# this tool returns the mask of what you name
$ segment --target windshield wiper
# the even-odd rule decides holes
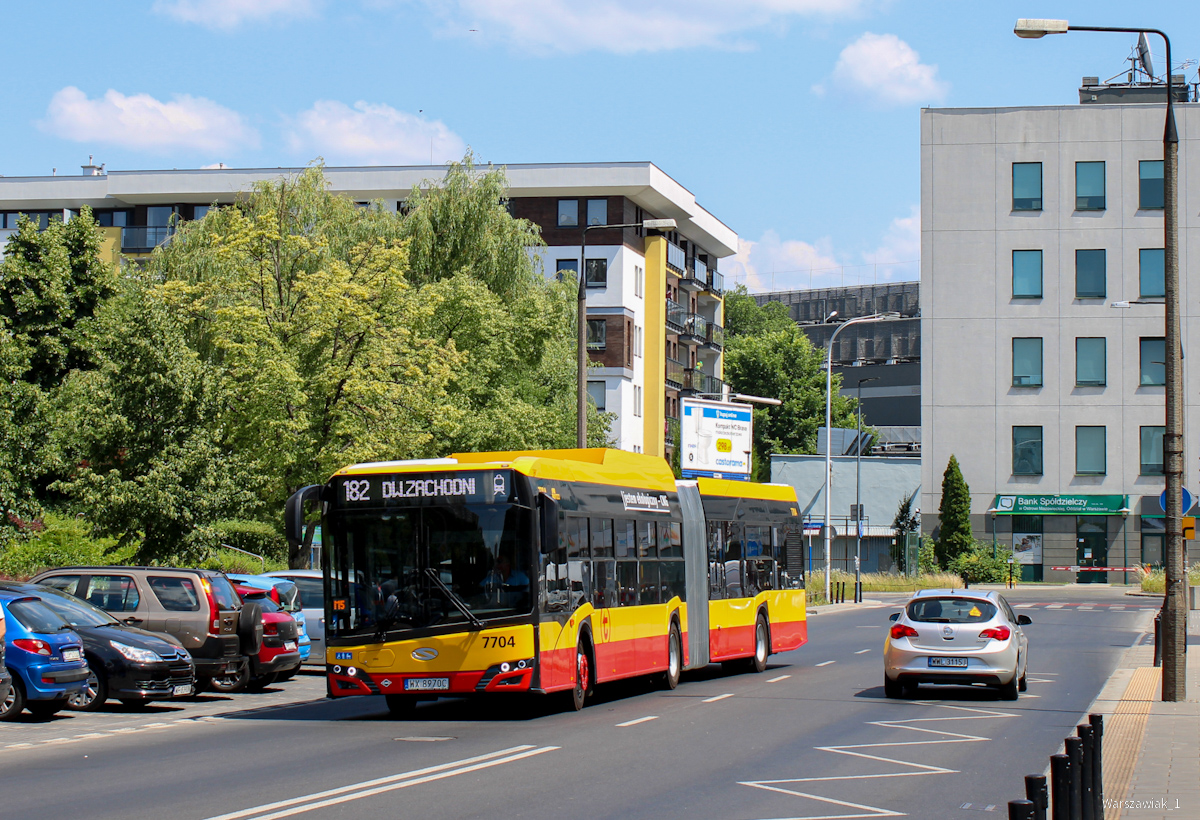
[[[478,628],[483,626],[482,622],[474,614],[461,598],[455,593],[441,579],[436,569],[430,567],[425,570],[426,575],[430,578],[447,597],[451,603],[465,616],[472,625]]]

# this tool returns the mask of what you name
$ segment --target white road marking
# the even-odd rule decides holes
[[[710,703],[722,700],[728,698],[733,697],[733,693],[726,693],[716,696],[712,697],[702,700],[703,703]]]
[[[622,723],[616,724],[617,727],[628,727],[632,726],[657,719],[658,719],[658,716],[647,716],[632,720]]]
[[[1095,607],[1091,605],[1081,605],[1078,607],[1078,611],[1090,611],[1095,609]]]
[[[814,665],[817,667],[823,667],[832,664],[837,662],[834,660],[830,660]]]
[[[1013,607],[1015,608],[1032,608],[1038,606],[1035,604],[1030,604],[1018,604]]]
[[[18,743],[14,744],[9,744],[4,748],[11,749],[15,749],[28,748],[32,747],[33,743]]]
[[[855,628],[873,628],[871,629],[880,628],[884,628],[884,625],[880,624],[876,625],[859,625]]]
[[[89,739],[105,737],[108,735],[102,732],[94,732],[90,733],[87,733],[74,736],[78,739]]]
[[[1064,604],[1051,604],[1046,606],[1047,609],[1059,609],[1063,608]]]
[[[538,748],[528,745],[523,745],[475,757],[355,784],[260,806],[211,818],[208,820],[237,820],[253,817],[257,820],[273,820],[387,792],[511,762],[558,749],[555,745]]]
[[[1110,607],[1110,611],[1121,611],[1127,608],[1123,605],[1114,605]]]
[[[773,683],[782,681],[791,677],[788,673],[780,676],[770,679],[766,682]]]
[[[853,654],[863,654],[871,651],[869,648],[857,651]]]

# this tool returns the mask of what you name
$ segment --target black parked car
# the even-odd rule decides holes
[[[86,711],[96,710],[110,697],[128,703],[137,703],[192,695],[195,691],[194,664],[188,652],[169,635],[151,632],[123,624],[107,612],[69,594],[53,588],[33,583],[0,582],[0,589],[24,593],[40,598],[46,606],[63,618],[83,640],[90,675],[87,687],[80,693],[69,698],[70,708]]]

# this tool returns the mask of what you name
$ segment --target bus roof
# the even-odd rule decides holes
[[[587,482],[618,486],[629,486],[666,492],[676,491],[674,476],[664,458],[605,448],[457,453],[445,459],[426,459],[406,461],[380,462],[351,465],[336,471],[335,476],[388,473],[453,471],[463,467],[480,468],[508,468],[534,478]]]
[[[794,487],[786,484],[768,484],[701,477],[697,479],[700,495],[733,498],[760,499],[798,504]]]

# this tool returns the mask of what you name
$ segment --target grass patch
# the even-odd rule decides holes
[[[921,589],[963,588],[962,578],[955,574],[940,572],[911,576],[888,573],[863,573],[861,577],[864,593],[873,592],[914,592]],[[824,570],[815,570],[806,577],[807,602],[812,606],[827,603],[824,598],[825,579]],[[853,600],[854,574],[834,569],[831,575],[831,584],[846,583],[848,599]]]
[[[1146,593],[1165,594],[1165,571],[1161,569],[1146,570],[1140,567],[1137,572],[1140,582],[1141,590]],[[1189,567],[1188,580],[1190,586],[1200,586],[1200,562]]]

